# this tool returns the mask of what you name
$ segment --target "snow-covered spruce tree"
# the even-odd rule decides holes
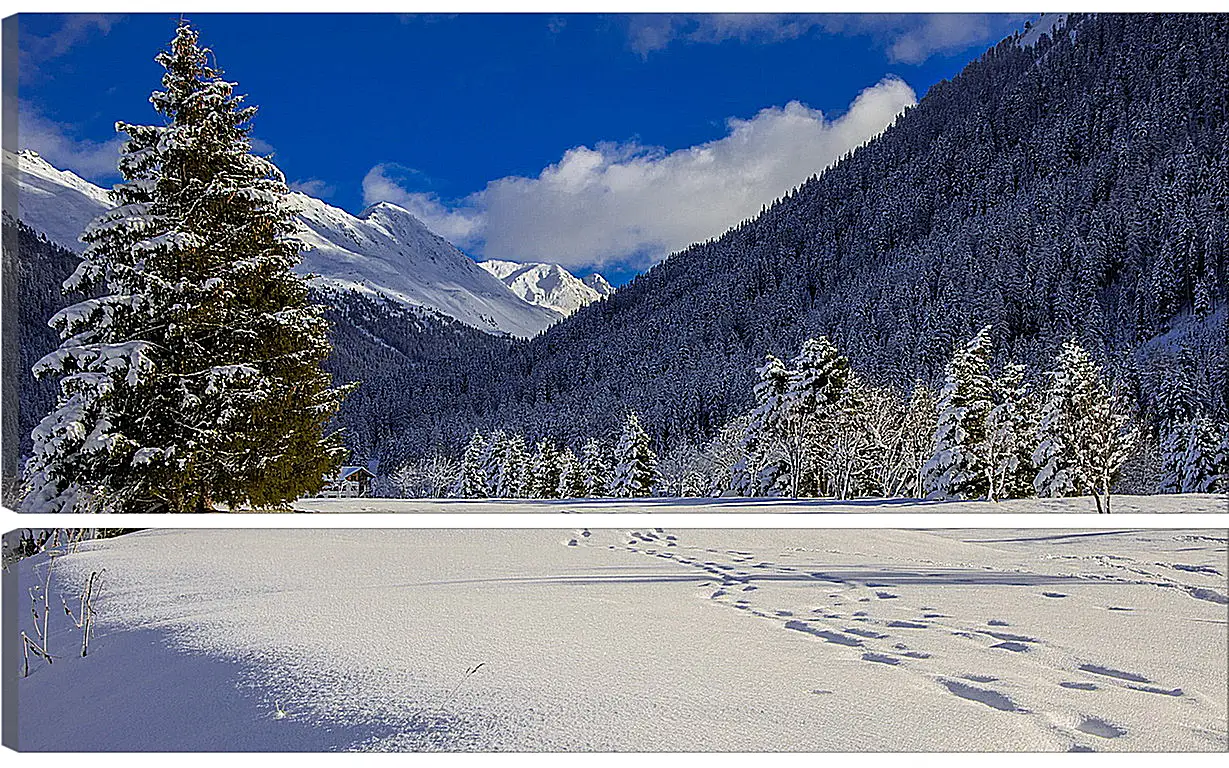
[[[1169,425],[1165,432],[1161,446],[1163,472],[1160,490],[1167,493],[1205,493],[1214,491],[1223,471],[1218,465],[1217,454],[1224,427],[1218,429],[1209,418],[1201,416]]]
[[[927,498],[986,498],[989,491],[986,471],[981,454],[986,435],[986,420],[992,407],[992,382],[989,369],[991,351],[990,326],[985,326],[964,347],[957,349],[945,370],[945,383],[940,393],[938,405],[938,420],[931,457],[923,469]]]
[[[112,191],[115,206],[92,223],[81,237],[87,246],[80,265],[64,285],[67,291],[98,295],[65,309],[52,319],[64,342],[35,367],[39,375],[61,375],[58,405],[35,429],[33,454],[27,466],[26,511],[188,512],[210,510],[215,504],[271,506],[317,490],[344,457],[338,435],[324,433],[345,392],[333,388],[321,365],[329,351],[326,320],[308,301],[306,281],[292,273],[301,249],[283,175],[268,160],[252,155],[248,124],[255,113],[209,63],[210,51],[197,45],[197,32],[182,22],[169,49],[156,59],[167,70],[151,101],[166,123],[156,126],[116,125],[129,136],[118,167],[125,180]]]
[[[556,493],[558,498],[569,499],[586,497],[587,492],[582,463],[573,450],[566,447],[560,454],[560,467],[559,482]]]
[[[486,451],[487,441],[476,430],[467,445],[462,456],[460,468],[460,475],[457,481],[455,495],[462,498],[482,498],[488,495],[488,486],[486,474],[483,467],[483,458]]]
[[[1038,471],[1032,462],[1036,431],[1036,404],[1025,378],[1026,368],[1016,364],[1008,364],[993,384],[993,405],[986,417],[985,439],[980,452],[982,468],[986,473],[987,497],[992,500],[1027,497],[1034,494],[1033,481]]]
[[[557,498],[560,484],[560,476],[562,471],[559,452],[554,443],[544,438],[536,443],[528,477],[526,496],[539,499]]]
[[[768,495],[778,488],[786,469],[783,438],[785,421],[787,414],[785,397],[789,386],[789,371],[778,357],[768,354],[764,364],[757,369],[757,380],[753,388],[753,396],[756,404],[750,415],[741,443],[741,456],[731,469],[730,488],[741,495],[755,497]]]
[[[1040,443],[1031,457],[1038,471],[1034,484],[1040,496],[1093,495],[1099,513],[1109,513],[1109,494],[1118,472],[1135,443],[1136,434],[1120,400],[1112,394],[1102,379],[1101,371],[1078,343],[1071,341],[1064,344],[1056,359],[1056,369],[1050,373],[1051,383],[1042,406],[1039,427]]]
[[[495,430],[487,436],[484,450],[481,461],[482,471],[486,486],[485,497],[499,497],[500,479],[503,474],[505,461],[508,450],[509,436],[504,430]]]
[[[1229,492],[1229,423],[1222,423],[1219,428],[1219,433],[1214,454],[1214,465],[1218,471],[1213,490],[1220,492]]]
[[[586,442],[582,450],[582,473],[585,491],[582,497],[589,498],[599,498],[609,496],[612,477],[611,463],[606,449],[600,441],[595,438]]]
[[[616,464],[610,486],[611,495],[620,498],[638,498],[650,496],[653,488],[660,480],[657,468],[657,457],[651,446],[650,438],[641,425],[638,416],[635,412],[630,412],[615,449],[615,458]]]
[[[786,464],[789,496],[815,495],[818,491],[816,475],[816,458],[825,450],[824,439],[830,436],[832,426],[838,418],[850,375],[849,362],[826,337],[821,336],[804,342],[798,355],[792,360],[788,375],[788,386],[784,396],[785,414],[779,425]]]
[[[503,499],[523,498],[528,489],[528,465],[529,461],[523,436],[518,433],[502,438],[498,452],[499,461],[492,477],[492,496]]]

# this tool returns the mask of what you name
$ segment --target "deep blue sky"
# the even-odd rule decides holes
[[[394,163],[401,168],[405,185],[451,202],[483,188],[489,181],[511,175],[534,177],[573,146],[631,140],[672,151],[726,136],[727,117],[751,118],[760,110],[796,100],[831,117],[843,112],[858,93],[891,73],[900,77],[921,97],[934,83],[954,75],[993,42],[1020,26],[1018,18],[980,17],[988,32],[973,40],[935,41],[936,53],[899,56],[892,45],[922,21],[853,20],[840,35],[815,25],[797,36],[770,33],[674,40],[650,51],[637,50],[636,20],[619,15],[461,15],[457,16],[198,14],[190,16],[228,76],[261,108],[253,133],[275,149],[275,160],[291,180],[319,179],[325,200],[357,213],[364,207],[361,180],[374,165]],[[20,19],[21,74],[19,96],[24,114],[37,113],[43,126],[73,143],[111,141],[114,120],[147,121],[155,118],[147,99],[162,73],[152,56],[173,37],[175,17],[168,14],[125,15],[94,23],[58,15],[24,14]],[[102,184],[115,178],[83,162],[75,170]]]

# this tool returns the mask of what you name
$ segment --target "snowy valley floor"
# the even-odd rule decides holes
[[[663,530],[645,527],[633,530],[151,530],[88,544],[55,560],[51,581],[54,665],[33,662],[29,678],[17,679],[18,745],[23,750],[973,750],[1226,750],[1227,531],[873,530]],[[81,637],[59,608],[96,571],[103,571],[97,630],[88,658],[75,657]],[[27,589],[45,579],[45,554],[14,566],[20,613],[28,613]],[[6,626],[6,653],[21,653],[14,626]]]
[[[945,514],[954,513],[1020,514],[1039,513],[1097,513],[1092,497],[1016,499],[999,502],[977,501],[933,501],[897,498],[844,500],[805,498],[678,498],[535,500],[467,499],[304,498],[291,505],[296,512],[365,513],[607,513],[614,514],[667,512],[672,513],[822,514],[911,513]],[[1229,513],[1229,497],[1223,494],[1182,494],[1137,496],[1117,495],[1112,496],[1111,513],[1189,513],[1220,514]]]

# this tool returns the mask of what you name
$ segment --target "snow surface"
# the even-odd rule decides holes
[[[533,500],[513,499],[401,499],[379,498],[305,498],[292,503],[293,509],[303,512],[353,513],[556,513],[600,513],[623,514],[665,512],[669,513],[820,514],[914,513],[941,514],[964,513],[1007,514],[1042,514],[1097,513],[1092,497],[1016,499],[998,502],[978,501],[938,501],[872,498],[856,500],[801,498],[677,498]],[[1116,495],[1111,496],[1111,513],[1210,514],[1229,514],[1229,498],[1222,494],[1176,494],[1138,496]]]
[[[481,267],[500,280],[522,299],[532,304],[552,309],[564,317],[572,314],[580,308],[601,299],[613,290],[600,274],[594,273],[583,281],[559,265],[536,263],[520,263],[497,260],[478,262]],[[585,281],[592,281],[592,285]]]
[[[80,637],[62,615],[50,642],[57,659],[17,681],[18,745],[25,750],[245,749],[482,750],[1226,750],[1226,531],[658,530],[632,530],[156,530],[95,542],[56,559],[51,594],[72,593],[95,571],[104,571],[90,656],[74,656]],[[46,555],[14,568],[20,593],[43,580]]]
[[[297,193],[292,196],[300,208],[301,237],[310,247],[296,271],[320,275],[328,286],[380,295],[445,315],[484,331],[530,338],[559,319],[558,313],[526,302],[447,241],[434,234],[409,212],[391,203],[377,203],[357,217],[314,198]],[[111,207],[107,192],[70,172],[58,170],[33,152],[4,152],[6,168],[17,168],[19,218],[54,242],[79,254],[85,249],[77,237],[94,218]]]

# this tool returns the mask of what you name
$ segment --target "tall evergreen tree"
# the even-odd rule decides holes
[[[938,406],[939,419],[935,434],[932,456],[924,468],[927,496],[933,498],[986,498],[989,491],[988,474],[981,455],[986,437],[986,420],[992,408],[992,381],[989,370],[991,352],[990,325],[981,329],[965,346],[957,350],[945,369],[945,382],[940,394]]]
[[[1050,373],[1051,382],[1041,413],[1039,429],[1040,443],[1033,455],[1033,461],[1039,470],[1034,484],[1039,495],[1046,496],[1093,495],[1098,511],[1108,513],[1110,491],[1121,467],[1135,443],[1136,433],[1121,401],[1112,394],[1102,379],[1101,372],[1078,342],[1070,341],[1063,346],[1056,359],[1056,370]]]
[[[527,497],[545,499],[558,497],[562,469],[559,451],[552,441],[544,439],[537,442],[529,471]]]
[[[486,439],[481,461],[482,473],[486,486],[486,491],[483,495],[489,497],[502,497],[505,488],[501,483],[508,451],[509,436],[502,430],[495,430]]]
[[[333,388],[321,365],[329,352],[327,326],[318,308],[308,303],[306,282],[291,272],[301,252],[284,177],[270,161],[251,154],[250,121],[255,113],[209,63],[211,51],[198,45],[198,32],[181,22],[170,48],[156,59],[167,70],[151,101],[166,123],[152,126],[116,124],[128,136],[118,168],[125,179],[112,192],[115,207],[94,221],[81,237],[88,249],[64,289],[90,296],[52,318],[64,342],[36,366],[36,373],[61,375],[58,405],[35,429],[33,455],[27,467],[26,511],[205,511],[217,504],[271,506],[317,490],[343,457],[338,436],[324,433],[345,392]]]
[[[584,468],[580,460],[572,449],[566,448],[560,453],[560,465],[559,482],[556,494],[558,498],[569,499],[586,497],[588,491],[584,475]]]
[[[582,473],[585,490],[583,496],[587,498],[600,498],[610,495],[611,473],[611,465],[607,450],[600,441],[595,438],[587,441],[582,450]]]
[[[1163,472],[1160,491],[1171,493],[1202,493],[1211,492],[1216,488],[1223,470],[1218,464],[1217,452],[1224,427],[1218,428],[1208,417],[1202,416],[1169,425],[1161,443],[1161,452]]]
[[[757,380],[753,388],[755,403],[741,443],[741,457],[732,469],[731,487],[737,492],[747,496],[767,495],[776,489],[784,474],[785,468],[781,439],[782,423],[786,417],[786,396],[789,386],[789,371],[778,357],[768,354],[763,365],[757,369]]]
[[[982,467],[986,473],[987,495],[990,500],[1031,496],[1034,492],[1032,481],[1036,476],[1036,469],[1032,463],[1036,429],[1035,403],[1025,378],[1025,367],[1009,363],[993,385],[993,405],[986,417],[985,441],[981,450]]]
[[[639,418],[635,412],[630,412],[615,449],[616,465],[610,487],[612,496],[623,498],[648,497],[659,480],[656,454],[652,449],[649,436],[640,423]]]
[[[524,438],[519,434],[512,434],[504,443],[501,462],[495,475],[494,492],[495,497],[506,499],[524,498],[529,490],[529,461]]]
[[[460,498],[481,498],[487,496],[488,492],[487,478],[483,468],[483,457],[486,450],[486,441],[481,434],[475,431],[465,449],[462,458],[456,492]]]
[[[830,440],[845,396],[851,373],[849,362],[826,336],[806,340],[797,356],[792,359],[788,375],[788,386],[784,396],[785,414],[777,423],[787,467],[788,491],[791,496],[818,494],[817,457],[826,449],[825,440]]]

